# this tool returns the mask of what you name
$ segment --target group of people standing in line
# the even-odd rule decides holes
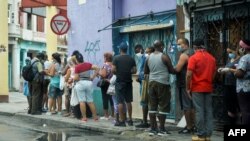
[[[193,48],[189,48],[189,41],[184,38],[177,39],[177,48],[180,53],[177,65],[173,67],[170,59],[167,54],[162,53],[164,45],[161,41],[154,41],[154,52],[146,57],[141,57],[140,65],[145,67],[140,67],[138,81],[141,85],[142,102],[143,122],[136,127],[147,128],[149,125],[147,122],[147,114],[149,113],[150,127],[149,135],[160,135],[170,133],[164,128],[166,115],[170,110],[170,101],[171,97],[170,90],[170,86],[168,80],[169,73],[177,75],[177,87],[179,92],[180,102],[186,121],[186,127],[179,131],[180,134],[188,134],[193,133],[192,140],[206,141],[211,140],[211,136],[213,131],[213,117],[212,96],[214,84],[214,78],[217,73],[225,74],[224,86],[224,94],[226,107],[228,112],[228,116],[232,125],[237,124],[236,119],[240,117],[239,124],[249,124],[250,116],[248,100],[249,102],[250,82],[250,61],[249,57],[250,47],[250,40],[240,40],[238,48],[227,48],[228,62],[224,68],[217,68],[215,58],[208,52],[202,39],[196,39],[193,43]],[[143,53],[143,47],[136,45],[135,51],[139,50],[139,53]],[[148,102],[145,107],[145,97],[145,88]],[[156,121],[156,116],[158,117],[160,125],[158,128]]]
[[[177,84],[181,105],[186,121],[186,127],[179,131],[180,134],[184,134],[195,133],[191,140],[210,140],[213,129],[213,116],[212,103],[213,81],[217,71],[225,74],[225,101],[227,105],[228,115],[231,120],[231,124],[235,123],[237,115],[241,115],[241,119],[242,124],[249,124],[250,120],[249,100],[250,98],[250,40],[240,40],[238,49],[228,48],[227,50],[229,61],[226,66],[217,70],[215,58],[208,52],[202,39],[196,39],[193,43],[193,48],[189,48],[189,41],[184,38],[177,39],[177,47],[180,53],[177,65],[174,67],[169,56],[163,53],[164,44],[161,40],[156,40],[151,47],[144,49],[141,44],[136,45],[134,49],[138,61],[127,54],[128,44],[123,41],[118,47],[121,53],[114,57],[112,53],[104,53],[104,65],[100,68],[96,65],[84,61],[82,54],[75,50],[67,60],[67,64],[62,65],[61,61],[60,54],[56,53],[52,54],[53,63],[49,63],[44,55],[40,53],[31,60],[27,58],[27,63],[34,63],[33,68],[37,73],[33,81],[28,83],[30,95],[28,95],[29,107],[28,113],[33,114],[41,114],[48,95],[48,115],[55,114],[57,108],[57,113],[61,114],[62,106],[62,96],[65,92],[65,100],[66,114],[63,116],[68,116],[72,114],[70,103],[71,94],[76,93],[79,102],[81,115],[81,121],[87,122],[86,108],[86,104],[88,105],[93,117],[94,121],[98,120],[92,94],[94,89],[92,81],[97,77],[100,77],[103,104],[104,112],[104,117],[100,118],[107,120],[111,117],[115,117],[115,121],[114,125],[123,127],[127,124],[133,126],[132,113],[133,92],[132,79],[132,75],[138,71],[138,77],[137,81],[140,85],[141,102],[143,117],[142,123],[135,126],[139,128],[146,128],[150,127],[149,135],[160,135],[169,134],[165,127],[166,116],[170,111],[171,90],[169,79],[170,74],[177,74]],[[64,92],[59,88],[60,78],[63,74],[65,83]],[[114,89],[112,95],[109,91],[110,87]],[[111,105],[111,114],[109,114],[108,106]],[[146,120],[149,114],[150,123]],[[156,117],[159,121],[159,127],[157,124]]]

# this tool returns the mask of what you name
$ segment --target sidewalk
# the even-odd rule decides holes
[[[64,127],[73,127],[85,129],[95,131],[106,133],[117,134],[121,134],[127,136],[135,136],[141,139],[146,140],[156,140],[154,139],[160,140],[183,141],[190,141],[191,139],[191,135],[182,135],[178,134],[178,132],[179,128],[172,124],[167,124],[166,127],[171,133],[172,134],[165,136],[167,137],[159,137],[157,136],[149,137],[148,133],[141,129],[137,129],[133,126],[121,127],[116,127],[112,124],[112,120],[100,120],[96,122],[91,119],[86,122],[88,123],[84,123],[77,119],[68,117],[63,117],[60,115],[55,115],[49,116],[44,114],[40,115],[31,115],[27,114],[27,109],[28,105],[27,103],[27,99],[22,93],[14,92],[10,92],[9,95],[9,103],[0,103],[0,115],[11,116],[15,116],[22,119],[22,120],[26,120],[30,122],[34,122],[44,124],[56,126],[61,125]],[[215,131],[212,137],[212,141],[223,141],[223,133],[221,132],[217,132]],[[138,121],[135,121],[134,124],[138,124]]]

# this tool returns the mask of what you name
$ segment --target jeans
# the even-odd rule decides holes
[[[192,99],[195,110],[195,119],[197,130],[197,135],[200,136],[208,136],[208,137],[212,135],[213,127],[213,121],[212,104],[212,95],[211,93],[207,93],[193,92],[192,95]]]

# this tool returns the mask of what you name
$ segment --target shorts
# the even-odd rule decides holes
[[[93,82],[88,80],[81,80],[77,82],[73,89],[75,89],[75,91],[78,97],[79,102],[93,102]]]
[[[188,96],[187,91],[186,93],[186,88],[184,87],[179,87],[179,96],[181,109],[185,111],[185,110],[189,110],[194,108],[192,102],[192,101]]]
[[[46,94],[47,94],[48,90],[49,82],[50,84],[50,79],[44,79],[43,84],[43,93]]]
[[[124,102],[129,103],[131,103],[133,100],[133,95],[132,95],[133,93],[132,82],[116,82],[115,85],[115,90],[117,97],[117,101],[119,104],[123,104]]]
[[[140,101],[141,106],[148,106],[148,87],[149,81],[147,80],[142,80],[142,89],[141,102]]]
[[[58,88],[53,86],[54,85],[50,85],[49,88],[49,90],[48,97],[51,98],[55,99],[56,98],[63,95],[63,91]]]
[[[149,113],[169,114],[170,110],[170,106],[171,104],[170,102],[171,98],[170,85],[163,84],[155,81],[151,81],[150,83],[149,81],[149,91],[148,95],[149,105]]]

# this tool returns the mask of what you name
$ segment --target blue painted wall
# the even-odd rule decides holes
[[[68,17],[71,22],[71,27],[68,33],[68,42],[69,56],[75,50],[79,50],[83,55],[85,61],[88,61],[99,66],[103,64],[103,53],[108,51],[112,51],[112,31],[108,30],[100,32],[98,30],[112,23],[112,0],[87,0],[85,4],[78,5],[78,0],[71,1],[68,1]]]
[[[152,11],[155,13],[176,9],[176,0],[122,0],[122,16],[124,17],[128,17],[129,14],[132,17],[146,14],[151,11]]]

